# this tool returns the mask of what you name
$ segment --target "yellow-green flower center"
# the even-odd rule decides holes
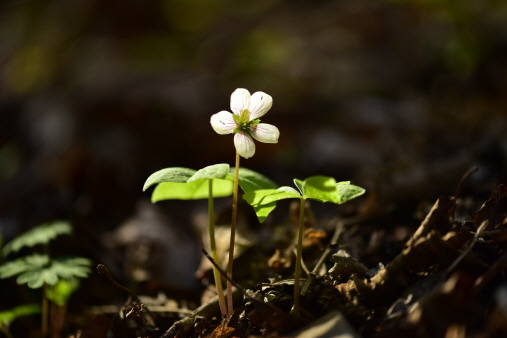
[[[250,119],[250,113],[248,109],[244,109],[239,116],[235,114],[232,115],[234,119],[237,124],[237,128],[235,128],[232,132],[237,133],[241,131],[249,133],[249,132],[253,126],[257,125],[260,121],[259,119],[251,120]]]

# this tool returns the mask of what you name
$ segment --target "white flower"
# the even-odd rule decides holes
[[[249,158],[253,156],[255,152],[255,145],[252,138],[264,143],[278,143],[279,131],[277,127],[269,124],[261,123],[259,118],[266,114],[271,107],[273,101],[271,96],[263,92],[255,92],[252,96],[247,89],[239,88],[231,94],[231,109],[233,113],[226,111],[221,111],[211,116],[210,122],[213,128],[217,133],[222,135],[234,133],[234,142],[236,150],[242,157]]]

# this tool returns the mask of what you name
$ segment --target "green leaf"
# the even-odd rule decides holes
[[[339,204],[346,202],[352,199],[362,195],[365,193],[365,189],[358,186],[353,185],[348,181],[346,182],[339,182],[336,187],[337,191],[338,201]]]
[[[338,183],[337,184],[334,178],[326,176],[314,176],[306,179],[304,182],[304,194],[305,198],[314,199],[323,202],[329,202],[339,204],[341,204],[365,193],[363,188],[350,184],[350,181],[346,181]]]
[[[34,289],[42,287],[44,284],[53,285],[58,282],[58,276],[54,272],[49,269],[40,269],[42,270],[37,270],[23,273],[19,274],[15,282],[20,285],[23,284],[27,284],[30,288]]]
[[[5,256],[12,252],[16,252],[25,247],[32,247],[36,245],[45,244],[49,243],[52,240],[60,235],[68,234],[72,234],[72,228],[69,222],[65,221],[56,221],[45,223],[30,230],[18,236],[5,245],[1,253]]]
[[[278,200],[294,198],[302,198],[300,194],[294,189],[289,187],[283,187],[276,189],[266,189],[256,190],[249,193],[246,193],[243,197],[247,202],[253,206],[263,205],[278,201]]]
[[[264,189],[275,189],[278,187],[277,184],[265,176],[259,173],[252,170],[246,168],[240,167],[238,180],[240,186],[245,193],[251,192],[255,190]],[[234,180],[235,170],[234,168],[231,168],[229,172],[229,179]]]
[[[244,193],[248,193],[252,192],[256,190],[265,189],[276,189],[277,185],[271,180],[265,176],[259,173],[252,170],[246,168],[240,167],[239,169],[238,182]],[[276,202],[263,205],[253,206],[253,207],[260,222],[262,223],[272,210],[273,211],[276,207]],[[230,170],[228,178],[233,181],[235,173],[235,168],[231,169]]]
[[[163,182],[171,182],[184,183],[196,173],[196,170],[180,167],[174,167],[162,169],[150,175],[144,184],[143,191],[147,190],[151,186]]]
[[[61,257],[55,258],[52,262],[51,266],[51,270],[61,278],[66,279],[70,279],[76,277],[83,278],[87,277],[91,270],[90,269],[91,262],[88,258],[80,257],[69,256],[67,257]]]
[[[336,182],[334,178],[326,176],[313,176],[305,179],[304,184],[304,197],[314,199],[323,202],[332,202],[336,203],[337,198],[336,193]]]
[[[300,192],[303,197],[305,193],[304,194],[305,186],[304,188],[305,182],[297,179],[294,179],[293,181],[296,186]]]
[[[153,203],[163,200],[175,199],[188,200],[203,199],[208,198],[209,192],[208,180],[213,179],[213,197],[223,197],[231,195],[233,191],[233,185],[228,176],[229,168],[229,164],[215,164],[196,171],[188,168],[167,168],[159,171],[151,175],[145,183],[144,190],[154,184],[158,184],[153,193],[151,199]]]
[[[24,316],[28,316],[33,314],[37,314],[41,312],[41,308],[39,304],[28,304],[24,305],[19,305],[12,309],[5,311],[0,312],[0,324],[4,324],[4,326],[8,326],[15,320],[20,317]]]
[[[154,203],[158,201],[173,199],[188,200],[203,199],[208,198],[209,192],[208,179],[201,179],[187,183],[162,182],[156,187],[152,195],[151,200]],[[213,198],[230,196],[233,191],[233,182],[227,180],[213,179]]]
[[[46,255],[36,254],[16,259],[15,261],[11,261],[4,264],[0,266],[0,279],[4,279],[23,273],[37,270],[43,268],[49,264],[49,257]]]
[[[0,278],[6,278],[18,275],[16,282],[19,284],[26,284],[31,288],[37,288],[42,287],[45,283],[49,285],[55,285],[61,279],[68,279],[76,277],[82,278],[87,276],[90,272],[91,261],[82,257],[60,257],[51,261],[47,255],[42,255],[36,254],[18,259],[12,262],[8,262],[0,267]]]
[[[243,196],[246,201],[253,206],[260,221],[263,222],[264,220],[275,207],[272,203],[282,199],[294,198],[305,199],[314,199],[323,202],[330,202],[340,204],[358,196],[364,194],[365,190],[359,186],[351,185],[349,181],[337,183],[334,178],[326,176],[312,176],[303,181],[294,178],[294,183],[300,192],[290,187],[281,187],[277,189],[265,189],[255,190],[247,193]]]
[[[251,205],[253,206],[259,220],[262,223],[269,214],[275,209],[276,205],[276,201],[284,199],[296,198],[298,199],[302,198],[299,192],[294,189],[290,187],[281,187],[277,189],[265,189],[257,190],[244,194],[243,198]]]
[[[255,212],[257,216],[260,223],[263,223],[267,217],[276,207],[276,202],[272,202],[274,203],[270,203],[263,205],[261,205],[253,206]]]
[[[199,170],[191,177],[186,181],[189,183],[203,178],[210,179],[225,179],[228,174],[229,170],[229,165],[227,164],[215,164],[217,165],[212,165]]]

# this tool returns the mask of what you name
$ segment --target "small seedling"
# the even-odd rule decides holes
[[[17,276],[16,281],[19,285],[25,284],[32,289],[43,288],[42,305],[41,309],[42,315],[42,322],[41,329],[43,338],[48,335],[49,311],[49,301],[63,309],[70,296],[79,286],[78,279],[87,277],[90,272],[91,261],[82,257],[50,257],[49,252],[49,243],[57,237],[63,235],[69,235],[73,232],[70,223],[62,221],[43,224],[25,233],[18,236],[5,245],[2,251],[4,258],[25,248],[41,249],[42,253],[35,253],[8,261],[0,266],[0,279]],[[21,308],[13,313],[17,316],[35,312],[35,307],[30,306]]]
[[[313,176],[302,181],[294,178],[294,182],[298,190],[286,186],[275,189],[256,190],[245,194],[244,199],[256,209],[258,217],[261,221],[266,218],[273,209],[271,207],[274,202],[284,199],[300,199],[300,211],[297,241],[294,289],[294,305],[291,312],[298,317],[300,313],[300,281],[302,254],[302,247],[304,224],[304,218],[305,200],[312,199],[322,202],[329,202],[337,204],[341,204],[365,193],[365,189],[351,184],[347,181],[337,183],[334,178],[326,176]]]
[[[162,169],[150,175],[145,184],[143,190],[147,189],[151,186],[157,184],[157,186],[154,190],[151,199],[153,203],[163,200],[178,199],[183,200],[208,199],[208,226],[211,256],[215,263],[219,263],[217,252],[215,234],[214,211],[214,198],[230,196],[233,192],[233,183],[235,179],[233,173],[228,164],[218,164],[206,167],[197,171],[189,168],[183,168],[179,167]],[[245,193],[259,189],[276,188],[275,184],[265,176],[245,168],[239,168],[239,184]],[[227,308],[224,296],[220,272],[214,265],[213,270],[221,311],[224,316],[227,314]],[[274,204],[270,207],[274,208]]]

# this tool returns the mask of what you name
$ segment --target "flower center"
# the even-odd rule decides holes
[[[249,132],[251,128],[259,123],[260,119],[250,120],[250,113],[248,109],[244,109],[241,113],[240,116],[233,114],[234,119],[237,124],[237,128],[235,128],[233,132],[236,133],[240,131]]]

